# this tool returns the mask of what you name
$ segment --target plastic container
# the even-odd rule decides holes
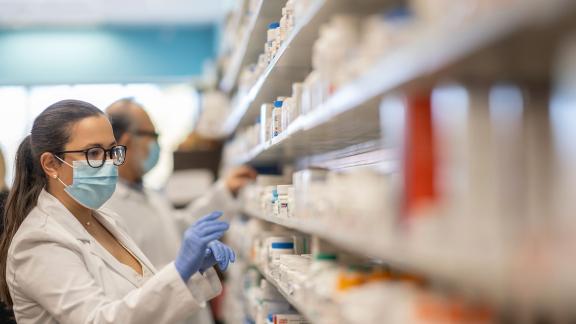
[[[289,198],[288,194],[291,187],[292,189],[292,185],[278,185],[277,187],[277,191],[278,199],[276,202],[277,209],[277,213],[278,217],[288,218],[289,210],[290,206],[289,205]]]
[[[264,104],[261,106],[260,121],[260,139],[259,141],[262,145],[271,139],[272,118],[273,104]]]
[[[282,126],[281,126],[283,131],[286,131],[291,122],[291,116],[293,104],[293,99],[290,97],[284,100],[282,110],[281,122]]]
[[[266,61],[268,65],[274,57],[276,53],[276,47],[277,49],[276,43],[279,37],[280,27],[280,23],[278,22],[274,22],[270,24],[269,23],[267,34],[267,41],[265,47],[265,48]]]
[[[335,294],[335,290],[339,272],[338,267],[336,254],[326,253],[319,253],[314,255],[314,259],[311,264],[308,278],[306,284],[316,295],[325,298],[332,298]]]
[[[274,108],[272,111],[272,127],[271,134],[272,138],[276,137],[276,136],[280,135],[283,130],[282,127],[282,110],[284,99],[285,98],[278,98],[274,103]]]
[[[307,169],[293,173],[294,193],[295,206],[293,207],[296,217],[303,218],[312,217],[318,209],[316,207],[318,204],[318,193],[322,193],[326,183],[329,171],[324,169]]]
[[[301,107],[302,103],[303,85],[302,83],[294,83],[292,86],[292,98],[290,111],[289,115],[289,119],[288,119],[290,124],[296,120],[301,114],[302,112]]]
[[[270,262],[276,259],[280,255],[294,254],[294,240],[292,237],[282,236],[276,236],[274,237],[270,237],[266,238],[265,243],[268,255],[268,261]]]
[[[294,254],[294,243],[292,242],[275,242],[269,244],[269,255],[272,261],[278,259],[278,256],[283,255],[289,255]]]

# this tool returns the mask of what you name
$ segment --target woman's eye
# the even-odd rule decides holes
[[[101,151],[99,150],[90,150],[89,152],[88,150],[88,155],[89,159],[97,159],[101,158]]]

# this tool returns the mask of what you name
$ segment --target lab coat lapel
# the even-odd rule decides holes
[[[135,255],[143,265],[147,267],[152,273],[156,273],[156,269],[154,267],[140,249],[135,244],[132,239],[129,238],[127,234],[122,231],[116,222],[114,218],[107,215],[105,211],[99,210],[96,215],[103,226],[104,226],[111,232],[113,236]]]
[[[43,212],[48,215],[78,240],[86,242],[90,242],[93,238],[85,229],[82,225],[60,201],[45,190],[42,190],[38,198],[37,207]]]
[[[84,227],[70,211],[56,198],[44,190],[39,194],[38,205],[39,209],[47,214],[61,225],[65,231],[69,233],[84,244],[89,246],[90,253],[104,261],[110,267],[130,282],[137,288],[139,285],[137,279],[131,271],[123,265],[113,256],[97,243],[93,237],[88,233]],[[108,221],[106,222],[109,229],[115,226],[110,226]],[[120,240],[115,233],[118,231],[110,231]]]
[[[119,261],[102,246],[93,239],[90,243],[90,253],[99,258],[107,264],[111,268],[131,283],[136,287],[140,287],[135,272],[128,267],[124,265]]]

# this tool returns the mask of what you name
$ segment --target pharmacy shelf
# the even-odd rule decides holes
[[[337,92],[322,106],[306,115],[300,116],[280,135],[265,143],[255,147],[246,154],[237,157],[230,164],[234,165],[267,163],[281,160],[285,161],[342,149],[363,143],[380,139],[379,111],[378,109],[379,97],[371,93],[357,91],[357,89],[365,89],[375,82],[385,70],[376,68],[372,70],[361,78]]]
[[[348,91],[358,96],[358,105],[364,99],[416,85],[422,85],[445,76],[465,76],[469,74],[476,76],[492,72],[482,68],[482,64],[469,64],[472,59],[476,63],[493,59],[505,52],[511,57],[523,56],[542,48],[520,46],[513,40],[524,39],[535,30],[545,30],[543,39],[557,38],[556,29],[574,17],[576,3],[570,0],[526,0],[520,5],[503,5],[497,13],[491,12],[479,15],[464,25],[454,25],[446,24],[437,28],[428,28],[410,42],[387,54],[375,67],[380,73],[374,73],[370,83],[358,82],[359,87],[348,87]],[[318,0],[287,39],[272,62],[248,93],[241,98],[226,121],[224,127],[224,133],[231,134],[238,126],[253,123],[259,113],[260,104],[271,102],[278,96],[289,95],[291,83],[302,81],[310,70],[310,62],[303,57],[311,54],[311,46],[321,25],[328,21],[331,16],[342,8],[333,4],[338,1],[324,1]],[[504,70],[516,62],[508,60],[503,67]],[[471,65],[479,66],[477,70],[469,69]],[[524,75],[527,71],[513,71]],[[532,44],[541,44],[533,41]],[[509,51],[502,50],[508,47]]]
[[[249,91],[241,98],[224,124],[224,134],[231,134],[241,124],[251,123],[258,116],[260,105],[265,102],[272,102],[277,96],[290,94],[291,86],[294,82],[302,81],[311,70],[312,47],[318,36],[320,27],[327,22],[335,13],[343,11],[346,7],[344,1],[314,0],[303,17],[298,20],[295,27],[279,49],[272,61]]]
[[[390,260],[390,254],[386,252],[388,248],[387,243],[383,237],[369,237],[361,235],[355,235],[356,233],[350,231],[338,230],[335,227],[320,221],[316,221],[309,219],[284,218],[267,215],[253,210],[245,209],[244,214],[259,219],[304,233],[311,235],[317,236],[351,252],[354,252],[372,258],[379,259]]]
[[[267,281],[271,283],[290,304],[302,315],[309,321],[315,324],[344,323],[349,322],[341,318],[340,318],[337,305],[333,304],[326,305],[326,302],[323,303],[323,307],[318,307],[319,303],[312,300],[306,300],[301,296],[297,296],[295,292],[289,292],[282,283],[274,278],[261,266],[257,265],[258,270]]]
[[[481,299],[498,307],[514,301],[522,300],[526,296],[516,290],[507,290],[510,286],[510,274],[514,273],[511,267],[507,262],[481,251],[468,251],[464,253],[453,246],[434,246],[434,244],[415,244],[415,238],[406,237],[395,233],[380,231],[371,224],[366,228],[343,227],[336,224],[310,219],[289,219],[265,215],[251,210],[243,210],[246,215],[291,229],[299,232],[318,237],[348,252],[382,261],[396,268],[423,275],[462,294]],[[541,306],[545,301],[539,300]]]
[[[251,15],[245,31],[239,44],[233,54],[230,65],[226,70],[220,82],[220,89],[228,93],[232,92],[236,85],[240,72],[246,65],[256,62],[259,54],[263,51],[267,35],[266,33],[268,24],[275,21],[279,21],[281,14],[281,9],[287,0],[273,1],[260,0],[255,12]]]

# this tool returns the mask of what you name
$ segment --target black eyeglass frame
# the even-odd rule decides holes
[[[109,149],[105,149],[101,147],[95,146],[97,147],[93,147],[83,150],[78,150],[60,151],[53,154],[60,155],[68,153],[84,153],[86,161],[90,167],[95,168],[99,168],[103,166],[105,162],[108,158],[113,161],[113,165],[120,166],[124,164],[126,160],[126,156],[127,148],[125,145],[115,145]],[[88,158],[88,151],[98,149],[104,151],[103,159],[101,161],[100,165],[96,166],[93,166],[90,161],[95,161]],[[118,148],[123,148],[124,158],[122,162],[117,164],[112,155],[113,151]]]

